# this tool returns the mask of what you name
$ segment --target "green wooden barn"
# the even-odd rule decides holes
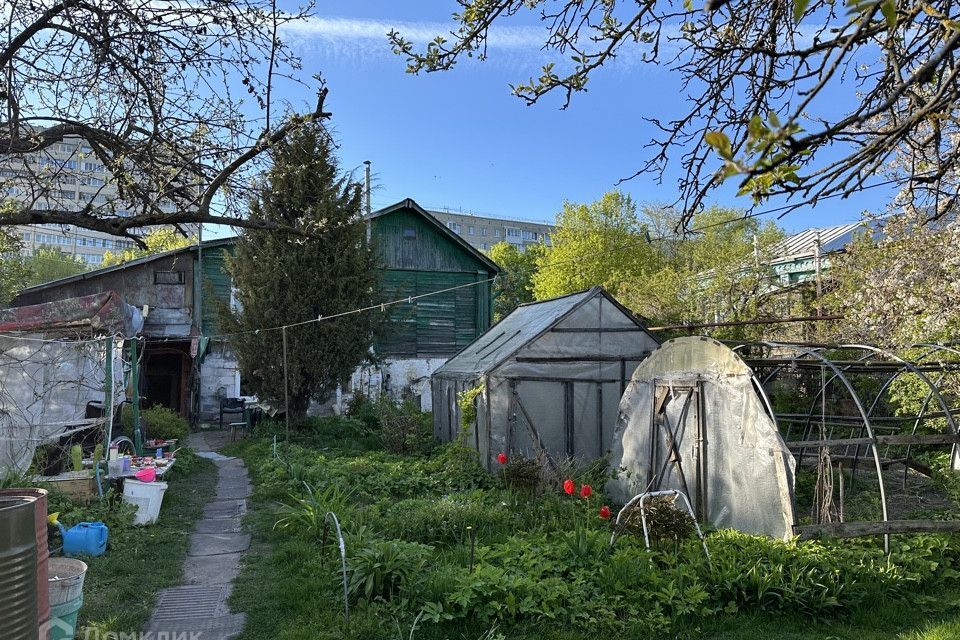
[[[485,332],[492,323],[493,290],[492,281],[499,271],[497,265],[445,226],[413,200],[409,198],[368,215],[369,236],[385,269],[382,280],[382,300],[396,300],[441,291],[445,292],[413,300],[411,304],[396,305],[390,310],[388,326],[378,345],[380,355],[395,358],[449,358]]]

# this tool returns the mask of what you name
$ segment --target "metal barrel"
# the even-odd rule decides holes
[[[37,593],[37,553],[34,504],[37,498],[28,496],[5,496],[0,496],[0,637],[4,640],[39,640]]]
[[[48,503],[47,490],[39,488],[13,488],[0,490],[0,496],[23,496],[35,498],[34,505],[34,512],[37,552],[37,590],[38,624],[39,628],[43,629],[50,616],[50,608],[48,588],[47,589],[49,551],[47,529]]]

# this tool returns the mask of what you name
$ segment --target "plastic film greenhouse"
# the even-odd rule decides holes
[[[573,458],[588,460],[606,455],[612,441],[620,398],[638,364],[659,344],[634,315],[601,288],[596,288],[550,300],[521,306],[438,369],[432,379],[435,436],[448,441],[460,434],[462,417],[458,397],[473,390],[476,395],[477,418],[468,422],[462,437],[479,451],[481,460],[490,469],[499,452],[533,458],[543,451],[554,459]]]

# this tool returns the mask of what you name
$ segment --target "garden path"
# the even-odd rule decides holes
[[[243,553],[250,547],[250,535],[242,531],[242,521],[252,489],[243,460],[218,454],[216,450],[227,443],[229,435],[224,432],[199,432],[190,434],[188,444],[200,455],[210,459],[217,465],[218,479],[216,495],[204,508],[203,517],[196,523],[190,538],[190,545],[184,568],[184,584],[160,591],[153,614],[145,630],[149,632],[166,632],[169,637],[186,637],[195,640],[228,640],[242,633],[245,619],[243,614],[231,614],[227,604]]]

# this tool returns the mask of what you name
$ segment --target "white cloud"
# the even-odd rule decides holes
[[[456,25],[452,22],[412,22],[404,21],[390,22],[381,20],[342,18],[312,17],[303,21],[286,25],[285,30],[289,37],[298,38],[304,40],[317,39],[342,42],[346,41],[359,43],[370,42],[380,44],[388,53],[387,33],[394,29],[410,41],[424,43],[440,35],[447,36]],[[488,41],[491,48],[531,48],[536,49],[542,46],[546,34],[542,27],[510,26],[498,26],[490,31]]]

